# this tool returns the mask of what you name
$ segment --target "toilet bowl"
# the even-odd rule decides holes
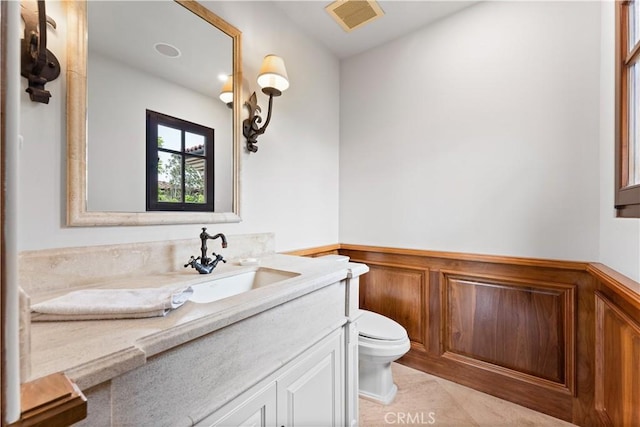
[[[410,342],[406,329],[393,320],[377,313],[365,310],[360,310],[360,314],[357,320],[357,326],[359,333],[358,343],[359,381],[359,395],[366,398],[386,404],[390,404],[394,399],[397,392],[397,387],[393,381],[391,363],[406,354],[410,348]],[[341,255],[327,255],[319,258],[339,262],[348,262],[350,257]]]
[[[359,332],[359,395],[386,404],[392,403],[398,390],[393,381],[391,363],[406,354],[410,348],[410,342],[405,328],[393,320],[374,312],[361,310],[362,314],[357,320]]]

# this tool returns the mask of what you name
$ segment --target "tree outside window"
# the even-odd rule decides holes
[[[213,211],[213,140],[214,130],[209,128],[173,117],[147,110],[147,210]]]

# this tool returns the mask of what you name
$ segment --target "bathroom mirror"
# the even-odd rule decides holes
[[[175,1],[132,2],[122,1],[98,2],[74,1],[67,4],[67,224],[71,226],[135,225],[239,222],[239,156],[241,72],[240,31],[195,1]],[[213,211],[198,212],[184,211],[146,211],[146,111],[154,111],[214,129],[213,184]],[[234,79],[233,108],[229,108],[218,96],[224,83],[223,76]]]

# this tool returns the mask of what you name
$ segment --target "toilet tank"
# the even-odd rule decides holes
[[[332,254],[330,255],[326,255],[318,257],[324,259],[329,260],[333,260],[339,262],[347,262],[351,259],[347,256],[343,255]]]

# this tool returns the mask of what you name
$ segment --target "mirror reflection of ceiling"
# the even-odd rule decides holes
[[[194,14],[176,2],[165,1],[88,1],[87,6],[89,29],[89,48],[118,61],[212,97],[217,97],[223,84],[217,75],[232,75],[232,39],[220,31],[211,31],[211,24],[202,19],[193,20]],[[158,42],[177,47],[181,53],[179,57],[170,57],[159,54],[154,47]],[[206,73],[198,70],[214,70]],[[182,76],[191,76],[187,80]]]

